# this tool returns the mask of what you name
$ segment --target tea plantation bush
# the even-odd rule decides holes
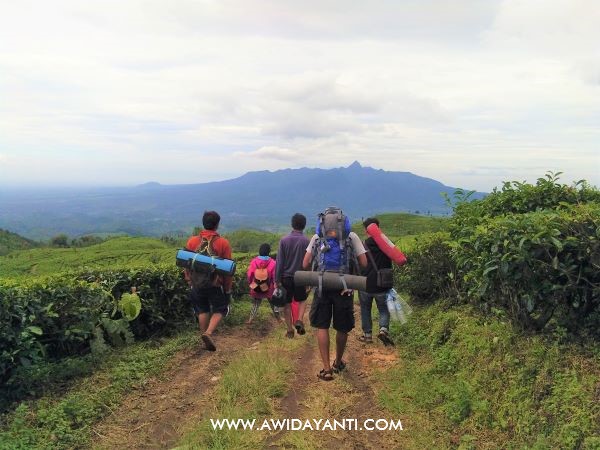
[[[462,230],[455,246],[455,259],[463,275],[465,289],[472,300],[484,302],[488,306],[499,306],[508,310],[512,317],[527,328],[542,329],[554,316],[558,324],[572,330],[598,323],[600,304],[600,204],[591,203],[565,206],[558,209],[542,210],[520,214],[508,214],[483,220],[468,233]]]
[[[550,323],[573,332],[590,334],[599,337],[600,317],[600,191],[587,185],[584,181],[568,186],[557,182],[557,176],[549,174],[534,185],[519,182],[505,183],[501,190],[495,190],[484,199],[467,202],[464,197],[455,206],[449,229],[449,235],[439,234],[425,235],[417,240],[413,252],[408,254],[409,263],[399,279],[400,285],[417,300],[431,301],[441,297],[451,297],[476,303],[485,309],[504,308],[515,322],[528,329],[541,330]]]
[[[409,264],[395,270],[396,282],[400,289],[409,294],[412,299],[420,303],[426,303],[433,302],[440,298],[450,297],[456,294],[455,281],[456,267],[452,254],[452,248],[450,242],[450,234],[443,232],[428,233],[417,236],[414,243],[406,253]]]
[[[97,269],[62,274],[50,277],[18,282],[0,279],[0,383],[14,391],[19,387],[11,385],[10,378],[16,368],[88,352],[92,349],[101,349],[107,345],[123,344],[134,337],[144,339],[156,334],[178,329],[186,323],[193,323],[194,319],[187,297],[189,289],[180,269],[172,265],[141,268]],[[140,314],[130,323],[121,318],[117,308],[117,301],[123,294],[129,292],[135,286],[143,304]],[[240,296],[246,293],[245,272],[247,267],[239,266],[234,279],[234,296]]]

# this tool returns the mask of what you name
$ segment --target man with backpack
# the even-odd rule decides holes
[[[294,327],[299,335],[305,334],[305,329],[303,320],[308,294],[305,287],[301,286],[295,286],[294,279],[294,275],[296,271],[301,269],[302,263],[309,240],[304,234],[304,229],[306,225],[306,218],[303,214],[297,213],[292,216],[291,221],[292,231],[280,240],[277,256],[275,283],[276,288],[284,287],[285,294],[280,302],[276,300],[277,296],[273,296],[274,305],[284,307],[284,315],[287,326],[287,338],[294,338]],[[294,298],[299,304],[298,320],[292,325],[291,303]]]
[[[316,232],[306,249],[306,253],[303,262],[303,267],[306,271],[311,268],[320,272],[320,277],[325,272],[332,272],[339,273],[344,287],[346,287],[343,275],[359,271],[359,266],[365,268],[367,264],[366,251],[358,235],[351,231],[349,218],[338,207],[330,207],[320,214]],[[338,373],[345,369],[346,363],[342,360],[345,349],[349,332],[354,328],[353,291],[347,288],[334,290],[325,288],[320,280],[319,286],[316,290],[310,312],[310,320],[311,326],[317,329],[317,338],[319,349],[323,364],[323,369],[318,373],[318,378],[324,381],[332,381],[334,371]],[[336,331],[336,356],[334,362],[330,365],[329,330],[333,320],[333,327]]]
[[[366,287],[366,291],[359,291],[359,298],[361,310],[361,322],[363,333],[357,340],[366,343],[372,343],[372,319],[371,312],[374,299],[379,313],[379,332],[377,336],[386,346],[394,344],[389,335],[390,314],[388,308],[386,299],[388,291],[393,287],[392,266],[392,261],[378,246],[373,237],[369,237],[364,243],[368,253],[368,265],[363,273],[367,278]],[[365,229],[374,222],[379,228],[379,220],[376,218],[367,218],[363,223]]]
[[[216,348],[212,335],[223,317],[227,316],[231,299],[232,277],[220,275],[210,268],[204,270],[185,270],[185,278],[191,286],[189,298],[199,322],[201,337],[206,349],[215,352]],[[217,230],[220,222],[220,215],[215,211],[205,211],[202,220],[204,229],[198,235],[190,237],[186,245],[187,250],[207,255],[228,259],[233,258],[229,242],[218,234]]]

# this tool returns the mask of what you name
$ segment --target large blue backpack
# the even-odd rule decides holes
[[[318,238],[315,243],[315,248],[313,252],[313,270],[319,271],[322,277],[322,273],[326,271],[333,272],[337,272],[341,275],[350,273],[353,254],[350,236],[351,228],[349,218],[344,214],[340,208],[334,207],[329,207],[323,213],[319,214],[317,223],[316,232]],[[321,290],[321,283],[322,279],[320,277],[319,290]]]

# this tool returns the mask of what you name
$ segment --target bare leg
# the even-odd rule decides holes
[[[262,301],[263,300],[259,298],[257,299],[253,299],[253,305],[251,311],[251,313],[249,318],[246,322],[246,324],[251,324],[256,317],[259,308]]]
[[[210,319],[210,321],[208,325],[208,327],[205,332],[205,334],[210,335],[214,332],[223,317],[224,316],[220,313],[214,313]]]
[[[323,368],[327,371],[331,370],[329,350],[330,350],[329,333],[329,329],[317,329],[317,338],[319,349],[323,364]]]
[[[292,324],[292,320],[291,303],[290,305],[289,303],[285,305],[284,310],[284,314],[285,320],[287,327],[288,332],[294,332],[294,329]]]
[[[305,300],[306,301],[298,302],[298,320],[304,322],[304,315],[307,301]]]
[[[209,313],[199,313],[198,316],[200,332],[202,333],[206,332],[207,328],[208,328],[209,320],[210,316]]]
[[[336,336],[336,361],[338,365],[342,360],[343,355],[346,347],[348,337],[348,333],[344,333],[339,331],[337,331]]]

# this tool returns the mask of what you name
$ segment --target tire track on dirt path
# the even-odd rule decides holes
[[[223,368],[241,352],[251,347],[257,341],[264,337],[277,325],[273,319],[264,324],[250,327],[244,325],[222,328],[215,335],[217,352],[207,352],[200,342],[197,348],[185,350],[174,356],[169,369],[160,376],[150,380],[143,386],[129,393],[123,401],[122,406],[94,427],[94,432],[98,438],[93,443],[93,448],[114,449],[160,449],[169,448],[177,443],[183,428],[192,421],[199,420],[206,408],[206,402],[210,392],[216,386]]]
[[[293,418],[304,420],[350,419],[355,419],[360,429],[366,419],[405,419],[401,417],[392,417],[381,409],[377,402],[374,376],[377,371],[388,368],[397,362],[398,356],[394,347],[385,347],[379,342],[364,344],[357,340],[360,331],[356,329],[350,333],[344,359],[348,363],[347,368],[342,374],[336,374],[334,381],[326,382],[318,380],[316,375],[322,366],[316,340],[312,339],[308,342],[295,366],[292,387],[286,396],[282,398],[276,415],[276,419]],[[269,436],[265,442],[265,448],[271,449],[288,448],[305,448],[328,449],[332,448],[363,449],[402,448],[402,431],[371,431],[356,429],[358,430],[292,431],[281,430]],[[330,351],[333,357],[335,350],[335,331],[330,330],[332,338]],[[360,318],[358,309],[355,305],[355,317]]]

